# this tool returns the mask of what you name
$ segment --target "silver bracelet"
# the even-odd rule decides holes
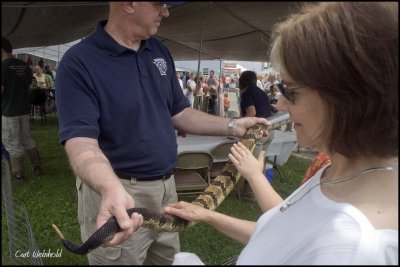
[[[230,120],[229,118],[227,130],[227,135],[229,136],[233,136],[234,120],[232,117]]]

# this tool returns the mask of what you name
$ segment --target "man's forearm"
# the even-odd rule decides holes
[[[108,160],[98,146],[97,140],[90,138],[77,137],[79,138],[72,138],[66,142],[65,147],[67,153],[73,170],[83,181],[95,191],[101,195],[108,189],[111,188],[116,184],[121,186],[119,180],[116,176]]]
[[[243,137],[249,128],[253,126],[258,123],[266,125],[266,126],[271,124],[264,118],[248,117],[235,119],[230,125],[229,122],[231,119],[214,115],[211,115],[191,108],[187,108],[172,117],[173,124],[177,129],[182,130],[186,132],[201,135],[211,135],[224,136],[231,135],[239,137]],[[267,131],[263,134],[266,135]]]
[[[195,134],[204,135],[211,135],[222,136],[227,135],[227,131],[228,119],[224,117],[216,116],[211,115],[191,108],[187,108],[172,118],[174,124],[178,129]]]

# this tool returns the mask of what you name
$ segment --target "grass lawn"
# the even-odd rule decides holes
[[[31,126],[31,133],[38,146],[42,160],[43,176],[35,177],[30,170],[28,161],[26,158],[26,179],[22,181],[12,181],[13,197],[23,203],[28,212],[30,223],[40,251],[44,250],[54,252],[58,249],[63,249],[61,258],[41,258],[45,265],[88,265],[86,256],[76,255],[65,250],[51,226],[53,222],[62,230],[65,237],[74,242],[81,243],[80,234],[77,218],[77,198],[75,186],[75,177],[71,170],[63,147],[59,144],[58,129],[54,114],[50,114],[47,119],[47,125],[43,126],[37,118]],[[225,260],[238,255],[244,246],[226,237],[208,225],[198,224],[180,233],[181,249],[183,251],[196,253],[207,265],[218,264]],[[283,182],[276,178],[273,182],[273,186],[284,198],[298,187],[310,161],[292,155],[282,169],[284,177]],[[255,202],[237,199],[236,192],[232,192],[217,210],[220,212],[244,219],[255,220],[262,214],[258,206]],[[3,210],[2,215],[2,264],[10,264],[6,221]],[[192,198],[187,196],[180,199],[190,202]]]

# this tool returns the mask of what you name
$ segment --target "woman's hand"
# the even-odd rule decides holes
[[[189,221],[196,222],[205,222],[207,216],[211,211],[199,206],[194,205],[187,202],[181,201],[177,203],[170,204],[166,207],[165,208],[165,212],[171,215],[174,215],[182,218]]]
[[[238,144],[234,144],[231,148],[231,152],[228,156],[237,169],[242,175],[247,180],[249,180],[261,173],[262,175],[264,167],[264,163],[265,151],[261,151],[257,160],[253,155],[248,148],[244,146],[241,142],[236,143]]]

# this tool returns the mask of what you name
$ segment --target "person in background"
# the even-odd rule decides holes
[[[182,77],[182,74],[179,72],[177,72],[177,76],[179,84],[182,90],[184,89]]]
[[[53,76],[54,78],[54,82],[56,78],[57,66],[54,66],[53,70],[52,71]]]
[[[256,159],[242,143],[234,144],[229,157],[239,172],[249,181],[264,214],[255,222],[233,218],[183,201],[168,206],[164,211],[191,221],[208,223],[245,246],[238,258],[236,265],[398,265],[398,126],[398,2],[323,2],[309,3],[296,14],[276,26],[272,34],[271,62],[285,82],[277,107],[279,111],[287,111],[295,124],[297,139],[300,147],[309,147],[328,154],[331,162],[320,169],[306,182],[284,200],[277,193],[263,175],[263,153]],[[198,265],[200,260],[189,253],[184,263],[188,265],[193,258]],[[175,260],[174,264],[183,264]]]
[[[269,89],[272,83],[273,84],[277,84],[277,82],[276,77],[274,73],[270,73],[267,77],[265,83],[264,81],[264,86],[263,88],[264,90],[268,88]]]
[[[33,75],[36,79],[38,88],[44,89],[48,89],[51,88],[51,82],[49,77],[44,73],[42,68],[38,65],[35,65],[33,71],[34,71]]]
[[[271,112],[272,114],[276,114],[278,112],[276,106],[276,105],[278,101],[277,89],[275,84],[270,84],[269,91],[271,92],[268,94],[269,102],[270,100]]]
[[[33,64],[32,57],[29,56],[26,63],[29,65],[27,66],[32,66]]]
[[[260,74],[258,74],[257,77],[257,81],[256,83],[257,87],[261,89],[262,91],[263,86],[262,79],[263,81],[263,76]]]
[[[206,111],[210,114],[217,115],[217,103],[218,97],[217,93],[219,85],[217,78],[214,78],[211,82],[211,86],[209,87],[206,95],[205,95],[208,100],[208,111]]]
[[[228,92],[235,92],[237,87],[236,80],[237,79],[231,78],[229,85],[229,89]]]
[[[221,88],[225,88],[225,83],[226,85],[227,80],[225,75],[222,75],[219,80],[218,84]]]
[[[43,58],[40,58],[39,62],[38,63],[38,67],[39,65],[41,69],[44,70],[44,62]]]
[[[189,79],[187,81],[187,89],[186,96],[190,103],[193,108],[194,98],[194,93],[196,89],[196,81],[195,83],[196,74],[193,72],[192,71],[189,75]]]
[[[204,94],[204,89],[207,88],[208,88],[208,86],[203,75],[202,74],[199,78],[198,83],[198,89],[197,96],[203,96]]]
[[[49,83],[50,84],[49,89],[54,88],[54,79],[52,71],[51,71],[49,66],[47,64],[44,69],[44,73],[47,77],[47,79]]]
[[[208,108],[207,113],[210,114],[216,115],[217,97],[218,99],[217,92],[217,87],[214,87],[213,85],[207,89],[205,96],[208,101]],[[217,80],[215,79],[214,79],[215,81]]]
[[[277,84],[281,83],[281,78],[279,73],[277,73],[276,76],[275,84],[277,85]]]
[[[209,72],[209,76],[206,81],[207,84],[209,88],[211,87],[213,79],[217,78],[215,77],[215,73],[214,70],[210,70]]]
[[[218,95],[217,96],[217,115],[220,116],[224,117],[225,116],[224,109],[224,97],[223,88],[219,86],[218,85],[217,91]]]
[[[210,115],[192,108],[188,100],[183,93],[177,78],[174,62],[168,49],[154,37],[162,20],[169,16],[168,3],[158,2],[110,2],[108,19],[100,22],[92,34],[70,48],[64,55],[58,67],[56,97],[60,134],[60,142],[64,145],[71,166],[77,177],[76,182],[78,201],[78,216],[82,240],[85,240],[111,217],[115,216],[121,230],[103,247],[97,248],[88,254],[89,264],[122,265],[171,265],[174,256],[180,249],[178,233],[162,232],[142,227],[143,217],[135,212],[129,217],[126,210],[135,207],[143,207],[160,213],[166,205],[178,201],[173,173],[177,160],[177,143],[175,129],[194,134],[205,135],[229,135],[243,137],[248,128],[258,123],[269,124],[267,120],[260,118],[229,119]]]
[[[12,56],[12,46],[8,39],[2,37],[2,143],[9,154],[11,167],[11,174],[13,179],[20,180],[25,179],[24,160],[24,154],[27,153],[35,175],[41,175],[42,173],[40,158],[36,144],[30,135],[29,126],[30,111],[29,92],[32,81],[32,72],[30,67],[24,62]]]
[[[261,117],[266,118],[271,116],[270,106],[268,97],[261,88],[257,87],[257,77],[255,71],[244,71],[241,75],[239,79],[239,87],[241,94],[241,99],[240,103],[242,115],[244,117]]]
[[[225,77],[225,81],[223,91],[229,91],[229,88],[231,80],[230,76],[226,75]]]
[[[224,115],[226,118],[229,110],[230,104],[229,96],[228,93],[224,93]]]

